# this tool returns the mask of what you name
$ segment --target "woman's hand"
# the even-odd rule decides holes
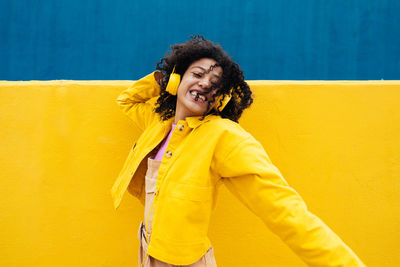
[[[155,71],[154,73],[154,77],[158,84],[161,85],[161,81],[164,76],[164,75],[163,73],[159,71]]]

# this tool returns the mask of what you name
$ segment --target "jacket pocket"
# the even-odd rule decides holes
[[[208,201],[212,199],[213,193],[213,186],[200,186],[185,184],[178,183],[170,181],[168,187],[168,195],[172,197],[181,199],[185,200],[198,201],[204,202],[202,201]]]

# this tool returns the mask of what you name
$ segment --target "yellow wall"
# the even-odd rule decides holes
[[[130,85],[131,81],[33,81],[29,82],[0,82],[0,208],[0,266],[136,266],[138,243],[136,235],[143,211],[140,203],[128,194],[118,211],[114,211],[109,191],[134,140],[135,130],[129,120],[120,111],[114,101],[119,92]],[[400,266],[400,105],[400,81],[352,82],[317,82],[250,81],[256,98],[253,107],[244,114],[241,124],[259,140],[287,180],[303,197],[311,210],[320,217],[370,266]],[[302,262],[253,215],[223,187],[210,229],[210,234],[219,266],[305,266]]]

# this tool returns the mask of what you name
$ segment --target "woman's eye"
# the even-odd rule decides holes
[[[200,76],[201,78],[201,74],[199,73],[193,73],[194,76],[199,78]]]

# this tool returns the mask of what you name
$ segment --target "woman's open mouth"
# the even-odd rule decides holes
[[[189,92],[192,97],[192,99],[198,102],[203,103],[207,101],[207,97],[204,95],[205,94],[196,90],[190,90]]]

